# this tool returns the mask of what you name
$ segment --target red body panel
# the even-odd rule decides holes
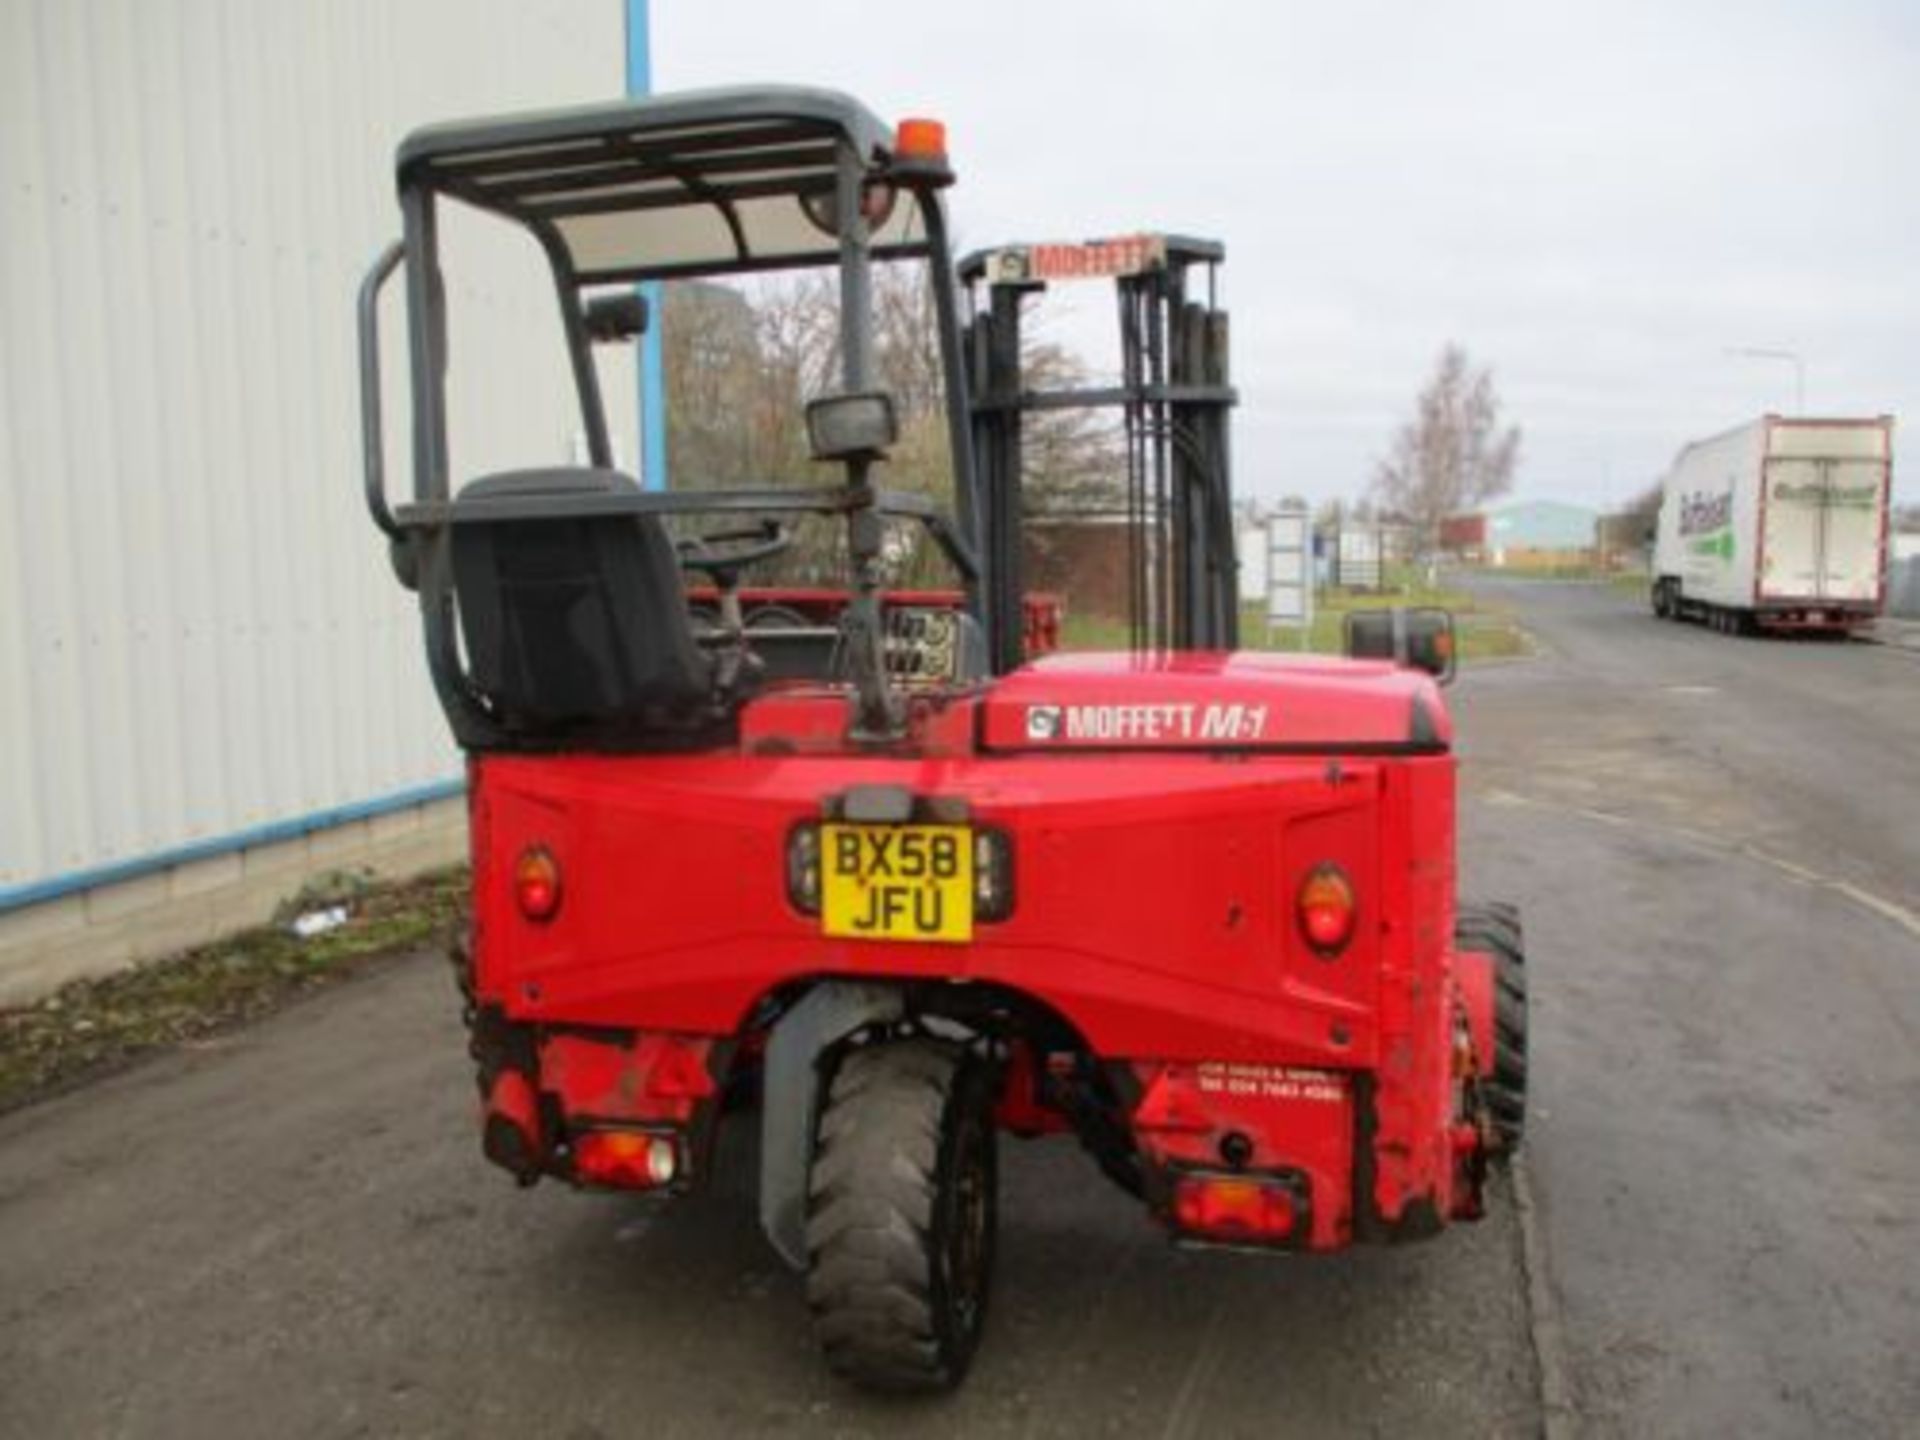
[[[638,1036],[631,1058],[546,1040],[540,1085],[562,1115],[605,1115],[609,1095],[631,1094],[633,1118],[685,1120],[703,1092],[679,1079],[660,1092],[658,1035],[731,1043],[770,996],[826,976],[1003,986],[1063,1017],[1101,1064],[1131,1066],[1141,1086],[1134,1124],[1144,1157],[1160,1167],[1203,1164],[1230,1140],[1311,1183],[1310,1228],[1295,1241],[1321,1249],[1398,1226],[1419,1233],[1459,1209],[1452,1068],[1459,1009],[1452,977],[1454,775],[1445,710],[1430,680],[1383,666],[1211,655],[1148,664],[1121,657],[1063,657],[1027,668],[974,695],[919,707],[910,744],[893,754],[848,750],[845,693],[810,686],[777,691],[744,707],[735,751],[645,755],[487,756],[472,763],[476,1002],[529,1032]],[[968,945],[831,939],[788,899],[788,838],[830,798],[864,785],[890,785],[956,807],[1010,837],[1015,901],[1006,920],[979,923]],[[1219,705],[1263,712],[1258,725],[1107,738],[1097,749],[1029,736],[1027,712],[1045,705],[1137,707],[1202,716]],[[1318,955],[1298,932],[1293,901],[1308,873],[1330,861],[1349,874],[1359,899],[1355,937],[1336,958]],[[536,844],[553,853],[564,880],[559,912],[538,923],[518,913],[510,884],[515,857]],[[1311,1095],[1272,1086],[1246,1094],[1208,1075],[1321,1075]],[[1008,1118],[1036,1126],[1017,1103]]]
[[[1264,653],[1187,653],[1163,655],[1069,654],[1047,657],[1002,680],[983,703],[982,742],[987,749],[1084,747],[1136,750],[1231,748],[1266,748],[1354,754],[1379,749],[1402,749],[1414,742],[1442,746],[1451,739],[1451,726],[1430,678],[1383,663]],[[1058,733],[1037,734],[1032,726],[1034,712],[1058,711]]]
[[[1356,1127],[1354,1087],[1350,1075],[1340,1071],[1288,1066],[1208,1063],[1201,1065],[1141,1065],[1144,1095],[1133,1116],[1136,1134],[1149,1156],[1160,1164],[1192,1170],[1219,1169],[1231,1135],[1244,1145],[1247,1174],[1288,1172],[1304,1177],[1302,1189],[1309,1201],[1303,1233],[1293,1238],[1300,1248],[1334,1249],[1354,1239],[1352,1176]]]
[[[521,1019],[732,1034],[764,994],[797,977],[828,975],[958,978],[1007,984],[1053,1004],[1105,1055],[1326,1060],[1337,1053],[1372,1059],[1371,963],[1382,937],[1365,927],[1342,964],[1319,961],[1291,932],[1291,896],[1312,864],[1334,857],[1372,893],[1380,767],[1352,762],[1331,778],[1322,763],[1279,757],[1233,765],[1157,758],[861,759],[799,755],[711,757],[491,759],[478,763],[477,803],[487,807],[493,875],[476,876],[479,988]],[[788,831],[819,816],[821,799],[857,784],[889,784],[968,803],[974,818],[1012,836],[1018,901],[1008,921],[979,927],[971,946],[832,940],[787,901],[784,883]],[[528,922],[513,908],[504,870],[522,847],[547,846],[565,874],[566,899],[551,922]],[[1328,1039],[1336,1020],[1351,1037],[1343,1046]]]

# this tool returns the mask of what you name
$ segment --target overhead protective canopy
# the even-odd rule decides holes
[[[863,167],[878,178],[892,159],[893,132],[856,101],[836,92],[794,86],[698,90],[662,97],[425,127],[404,140],[397,155],[400,184],[441,192],[535,229],[581,284],[766,268],[831,260],[839,251],[832,211],[838,148],[849,145]],[[916,253],[926,237],[917,199],[876,180],[866,201],[875,253]]]

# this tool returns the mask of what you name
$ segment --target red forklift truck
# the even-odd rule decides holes
[[[940,125],[917,119],[890,129],[850,97],[808,88],[718,90],[423,128],[398,149],[402,237],[375,261],[360,296],[366,501],[422,614],[429,674],[470,767],[471,931],[455,956],[478,1076],[485,1155],[515,1177],[694,1199],[709,1175],[717,1125],[758,1097],[758,1212],[773,1248],[801,1272],[827,1362],[869,1388],[936,1391],[959,1383],[982,1336],[993,1268],[998,1137],[1069,1135],[1179,1243],[1298,1253],[1425,1237],[1481,1212],[1488,1164],[1519,1144],[1525,1102],[1526,1002],[1519,919],[1509,906],[1456,907],[1453,728],[1437,680],[1451,671],[1451,623],[1437,613],[1381,614],[1349,631],[1359,660],[1240,652],[1229,486],[1227,321],[1212,292],[1219,246],[1170,236],[1004,249],[953,263],[942,193],[953,181]],[[839,382],[804,407],[816,475],[648,490],[615,468],[593,348],[649,323],[637,283],[806,267],[830,273],[839,295]],[[525,228],[549,258],[587,445],[586,463],[452,479],[448,457],[446,303],[436,219],[451,200]],[[1124,426],[1132,644],[1117,654],[1049,654],[1021,586],[1022,418],[1068,404],[1116,408]],[[922,261],[932,288],[953,486],[945,497],[886,488],[896,409],[875,376],[872,271]],[[1110,276],[1118,290],[1123,362],[1118,385],[1060,394],[1029,389],[1020,367],[1022,303],[1054,278]],[[390,505],[384,480],[377,323],[380,289],[402,271],[411,365],[413,499]],[[747,583],[821,516],[836,536],[837,597],[769,626],[747,620],[781,593]],[[904,528],[951,573],[950,589],[902,588],[890,535]]]

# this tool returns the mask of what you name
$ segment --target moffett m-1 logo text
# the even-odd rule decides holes
[[[1059,738],[1061,732],[1062,714],[1061,707],[1052,705],[1029,706],[1026,713],[1026,734],[1029,741],[1051,741]]]
[[[1057,706],[1044,704],[1027,707],[1026,732],[1028,741],[1062,741],[1070,743],[1177,743],[1194,741],[1251,744],[1266,740],[1270,706],[1260,704],[1180,702]]]

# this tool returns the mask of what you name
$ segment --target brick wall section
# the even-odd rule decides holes
[[[1128,526],[1112,523],[1055,521],[1028,526],[1025,535],[1026,588],[1029,592],[1044,591],[1062,595],[1069,615],[1091,615],[1123,620],[1129,612],[1128,561]]]

